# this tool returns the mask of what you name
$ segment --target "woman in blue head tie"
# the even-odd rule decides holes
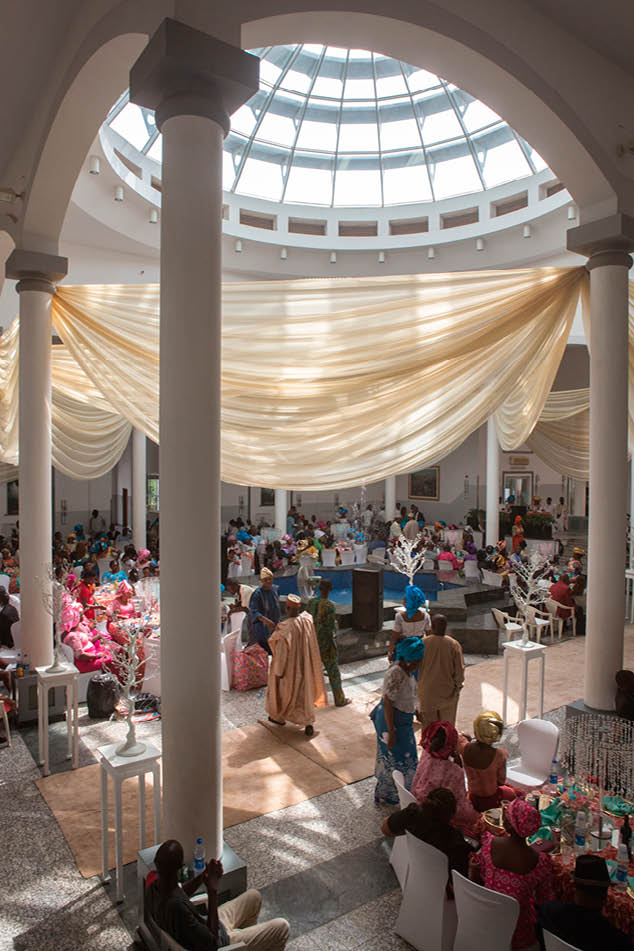
[[[375,770],[376,783],[375,802],[395,804],[399,803],[397,790],[392,777],[393,770],[398,770],[403,774],[406,788],[410,789],[416,770],[418,759],[413,724],[417,701],[416,681],[414,675],[424,655],[424,644],[420,637],[408,637],[397,644],[394,650],[394,659],[385,675],[382,690],[382,698],[370,715],[377,734],[377,750]]]
[[[405,638],[412,636],[422,638],[428,633],[431,627],[431,619],[426,607],[426,600],[424,592],[417,586],[409,584],[405,589],[402,608],[396,609],[392,639],[389,651],[390,658],[392,657],[395,646]]]

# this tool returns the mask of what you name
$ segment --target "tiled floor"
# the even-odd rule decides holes
[[[374,779],[370,778],[226,830],[226,841],[247,862],[249,885],[263,891],[263,916],[283,915],[291,921],[291,951],[325,951],[356,948],[370,951],[409,947],[392,933],[401,895],[388,862],[388,847],[381,834],[381,824],[388,810],[373,804]],[[129,886],[127,904],[117,912],[99,879],[82,879],[58,826],[33,782],[41,775],[35,763],[37,732],[35,727],[15,732],[13,748],[0,747],[0,823],[3,855],[0,866],[0,951],[11,948],[64,951],[77,948],[114,951],[131,947],[131,935],[124,925],[134,923],[134,888]],[[224,694],[223,730],[252,724],[264,714],[264,691]],[[359,697],[378,690],[387,664],[383,657],[343,666],[344,688],[350,697]],[[123,724],[89,720],[84,706],[81,710],[80,766],[93,762],[96,747],[117,740],[125,730]],[[65,725],[61,722],[51,726],[51,762],[53,770],[69,769],[65,756]],[[160,720],[139,725],[138,734],[160,742]],[[504,744],[513,753],[517,741],[513,731],[509,731]],[[488,658],[474,656],[465,658],[469,665],[479,664]],[[132,887],[135,868],[127,867],[126,876]]]

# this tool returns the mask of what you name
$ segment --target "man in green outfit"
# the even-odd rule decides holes
[[[343,693],[337,655],[336,636],[336,630],[337,624],[335,606],[328,598],[333,585],[330,580],[323,578],[319,584],[320,598],[314,597],[308,602],[307,609],[313,618],[322,662],[329,679],[336,706],[345,706],[351,702]]]

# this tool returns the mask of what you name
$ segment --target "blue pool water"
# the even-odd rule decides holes
[[[316,568],[315,575],[327,578],[332,581],[333,587],[330,597],[333,602],[343,605],[352,605],[352,570],[336,570]],[[396,601],[401,602],[408,579],[400,573],[384,569],[384,601]],[[415,575],[415,584],[419,586],[430,602],[437,600],[437,593],[442,588],[434,572],[423,572]],[[279,588],[280,594],[285,595],[292,593],[298,594],[297,581],[297,575],[276,578],[275,583]],[[443,589],[455,588],[459,586],[443,583]]]

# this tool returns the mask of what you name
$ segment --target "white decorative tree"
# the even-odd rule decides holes
[[[520,614],[526,619],[527,613],[527,608],[538,608],[548,596],[548,590],[545,576],[553,566],[552,562],[537,551],[533,551],[527,559],[514,563],[512,572],[509,576],[510,593]],[[525,625],[522,640],[525,644],[528,640],[527,625]]]
[[[49,562],[43,565],[43,576],[36,579],[40,587],[42,602],[47,613],[51,616],[53,623],[54,651],[53,663],[47,668],[47,672],[53,673],[64,669],[67,665],[60,651],[59,633],[61,626],[65,590],[64,581],[67,573],[65,569],[61,569],[61,578],[57,579],[55,573],[55,566]]]
[[[422,569],[425,558],[425,549],[417,550],[417,546],[422,542],[422,534],[418,533],[416,537],[411,541],[402,535],[397,539],[390,555],[391,564],[394,569],[408,577],[410,584],[414,584],[414,577],[416,573]]]
[[[127,643],[122,645],[112,640],[108,645],[119,671],[118,675],[123,687],[123,696],[127,709],[128,732],[125,741],[117,748],[116,753],[121,756],[135,756],[141,754],[145,749],[145,744],[136,740],[135,724],[132,719],[134,711],[134,701],[133,696],[140,669],[145,661],[139,655],[139,647],[142,642],[143,632],[146,622],[145,618],[137,618],[128,620],[117,620],[117,624],[127,635]]]

